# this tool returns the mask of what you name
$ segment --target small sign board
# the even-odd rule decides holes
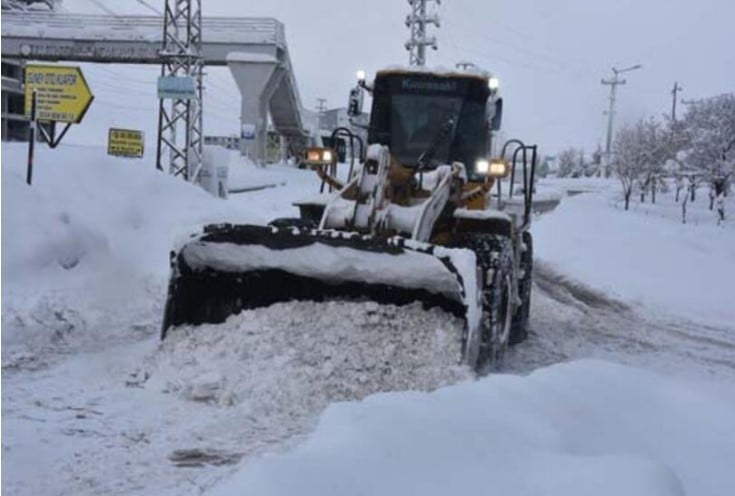
[[[144,154],[144,132],[137,130],[110,128],[108,134],[108,155],[132,158],[142,158]]]
[[[196,99],[198,95],[195,83],[194,78],[189,76],[159,76],[158,81],[157,90],[159,99],[170,99],[187,100]]]
[[[33,92],[36,91],[37,99],[36,117],[37,121],[54,122],[79,123],[82,119],[94,98],[79,67],[71,66],[43,65],[26,65],[25,70],[24,84],[25,92],[25,115],[30,118]]]
[[[256,133],[256,128],[255,124],[245,123],[241,125],[241,139],[248,140],[254,140]]]

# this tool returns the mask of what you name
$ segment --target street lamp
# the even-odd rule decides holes
[[[612,70],[615,74],[619,74],[632,71],[635,70],[641,69],[643,67],[640,63],[636,65],[623,69],[619,70],[613,67]]]
[[[626,84],[626,80],[618,77],[620,74],[633,71],[642,68],[642,64],[637,64],[623,69],[611,68],[615,76],[611,79],[602,79],[602,85],[611,85],[610,104],[608,115],[608,124],[605,155],[605,163],[604,168],[607,169],[610,165],[611,159],[611,151],[613,132],[613,124],[615,112],[616,94],[618,85]],[[606,176],[609,173],[606,169]]]

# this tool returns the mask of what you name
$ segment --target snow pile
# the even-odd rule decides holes
[[[238,405],[245,416],[312,417],[332,401],[361,398],[373,392],[412,389],[429,390],[472,377],[468,369],[458,365],[462,354],[463,321],[436,309],[426,311],[418,304],[401,307],[364,302],[292,302],[244,312],[230,318],[224,324],[177,328],[171,331],[159,350],[148,358],[136,375],[146,381],[146,387],[177,395],[185,399],[225,406]]]
[[[689,223],[682,225],[680,215],[681,205],[674,203],[672,195],[662,195],[657,205],[631,205],[631,211],[625,212],[617,202],[618,192],[614,190],[606,193],[586,194],[565,198],[555,211],[540,218],[533,226],[536,255],[556,270],[595,288],[634,304],[643,304],[659,312],[716,326],[732,328],[735,321],[735,307],[732,303],[732,285],[735,280],[735,222],[717,227],[714,213],[707,210],[705,198],[689,206]]]
[[[151,158],[132,160],[106,156],[104,148],[63,145],[54,150],[38,145],[32,187],[25,184],[27,147],[23,144],[2,143],[2,287],[3,367],[27,365],[40,366],[47,362],[49,351],[71,351],[82,345],[104,346],[105,341],[154,333],[159,324],[169,270],[169,254],[178,235],[209,222],[265,223],[278,216],[293,216],[296,210],[285,200],[304,188],[307,180],[316,189],[314,174],[294,175],[295,185],[268,192],[234,195],[228,202],[215,198],[196,186],[156,170]],[[267,181],[268,176],[283,181],[285,171],[261,169],[253,181]],[[254,167],[231,160],[233,169],[244,178]]]
[[[78,266],[81,262],[109,254],[110,249],[108,239],[85,220],[72,215],[65,209],[58,209],[51,198],[42,191],[27,187],[23,178],[9,174],[3,177],[2,201],[3,205],[2,227],[3,231],[3,253],[2,262],[4,278],[14,279],[30,272],[50,270],[70,270]]]
[[[265,495],[421,494],[426,496],[476,493],[581,496],[646,496],[695,494],[699,496],[727,495],[735,485],[731,463],[735,456],[735,432],[732,428],[733,394],[720,398],[695,387],[643,371],[598,361],[582,361],[541,369],[528,377],[494,376],[427,394],[415,392],[375,395],[359,403],[333,404],[321,418],[318,428],[307,441],[287,454],[266,457],[250,464],[208,494],[219,496],[254,494]]]
[[[135,272],[154,272],[160,274],[167,272],[169,250],[176,230],[209,217],[214,219],[227,215],[226,203],[216,200],[199,188],[160,172],[148,161],[129,161],[105,156],[100,148],[62,147],[56,150],[39,147],[32,187],[25,184],[25,146],[7,143],[3,145],[2,197],[3,263],[4,281],[9,279],[15,285],[27,280],[29,275],[36,277],[64,274],[63,270],[74,269],[98,272],[113,262]]]

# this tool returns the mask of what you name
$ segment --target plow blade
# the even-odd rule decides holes
[[[402,305],[420,301],[427,307],[437,306],[462,318],[468,323],[465,341],[476,333],[479,317],[474,253],[467,250],[443,248],[398,238],[380,239],[351,233],[246,225],[217,224],[205,227],[202,232],[192,236],[171,253],[171,275],[162,328],[162,340],[170,329],[180,325],[224,322],[228,317],[241,311],[292,300],[370,300],[385,304]]]

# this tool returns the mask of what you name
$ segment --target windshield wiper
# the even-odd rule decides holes
[[[417,161],[417,170],[420,172],[429,166],[439,148],[443,145],[453,129],[458,116],[458,112],[453,112],[444,123],[431,143],[428,149],[423,152],[419,157]]]

